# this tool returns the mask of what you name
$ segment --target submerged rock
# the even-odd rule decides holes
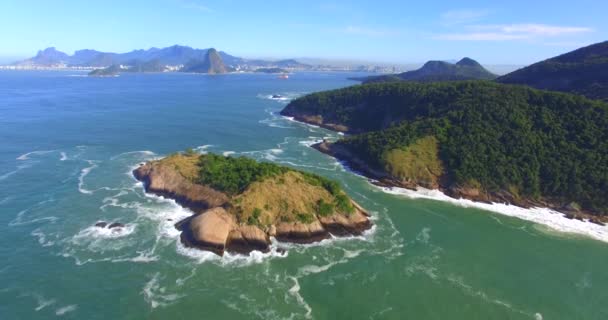
[[[125,227],[125,225],[121,223],[117,222],[113,222],[115,223],[111,223],[108,227],[110,229],[117,228],[121,228]]]

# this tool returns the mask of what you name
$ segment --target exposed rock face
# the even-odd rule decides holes
[[[340,215],[334,215],[326,217],[320,217],[319,220],[327,231],[334,235],[342,236],[353,235],[361,235],[363,232],[371,227],[371,222],[370,222],[367,214],[362,207],[353,201],[352,203],[355,207],[355,212],[348,216]]]
[[[211,208],[221,206],[227,203],[229,199],[227,195],[204,185],[194,184],[185,178],[176,170],[167,166],[160,162],[149,162],[137,168],[133,173],[135,177],[144,183],[146,191],[165,197],[173,199],[181,205],[197,212]]]
[[[287,222],[279,223],[276,227],[276,236],[277,240],[282,241],[300,243],[309,243],[319,241],[330,237],[328,232],[319,221],[314,221],[313,223],[307,224],[294,222],[292,223],[285,223]]]
[[[242,253],[248,253],[253,250],[257,250],[262,252],[266,252],[269,250],[270,240],[269,235],[256,226],[250,225],[242,225],[230,232],[227,245],[227,250]]]
[[[231,230],[235,228],[236,222],[233,216],[228,213],[221,207],[216,207],[193,217],[182,230],[181,240],[185,245],[215,252],[221,255],[225,249],[227,240]]]

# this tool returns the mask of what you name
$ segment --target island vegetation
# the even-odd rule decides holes
[[[505,85],[487,81],[465,81],[430,83],[402,82],[362,85],[304,96],[291,102],[281,113],[300,120],[356,134],[348,136],[332,144],[323,144],[324,151],[359,165],[360,169],[371,175],[384,178],[389,184],[410,187],[423,186],[442,189],[452,195],[487,201],[507,202],[527,206],[546,206],[558,208],[581,209],[595,215],[607,215],[608,209],[608,104],[575,95],[538,90],[523,86]]]

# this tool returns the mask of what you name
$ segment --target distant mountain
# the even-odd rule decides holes
[[[103,52],[89,49],[78,50],[72,56],[57,50],[53,47],[39,51],[35,57],[13,63],[14,65],[23,66],[51,67],[63,65],[68,66],[108,67],[114,65],[128,65],[132,66],[132,62],[144,63],[155,61],[155,63],[166,66],[176,66],[185,65],[194,61],[204,62],[210,49],[197,49],[186,46],[176,45],[164,48],[155,48],[135,50],[125,53],[121,53]],[[310,69],[310,65],[300,63],[292,59],[275,61],[271,61],[254,59],[246,59],[234,56],[225,52],[214,50],[221,59],[224,65],[230,67],[229,69],[255,69],[261,67],[295,68],[306,69]]]
[[[454,64],[444,61],[428,61],[419,69],[398,74],[375,76],[354,79],[363,81],[365,83],[403,81],[413,81],[426,82],[441,81],[464,80],[491,80],[497,76],[487,70],[475,60],[466,57]]]
[[[227,73],[228,69],[225,65],[218,51],[213,48],[207,50],[204,60],[196,59],[192,60],[184,66],[181,70],[183,72],[206,73],[211,74],[220,74]]]
[[[580,94],[590,98],[608,100],[608,41],[606,41],[575,50],[571,52],[543,61],[515,71],[497,79],[498,83],[525,84],[536,88],[568,92]]]
[[[19,64],[24,65],[36,65],[51,66],[63,64],[68,64],[68,59],[69,61],[70,56],[58,50],[54,47],[50,47],[43,50],[38,51],[37,55],[31,58],[19,62]]]

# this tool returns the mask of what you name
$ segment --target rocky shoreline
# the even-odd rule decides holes
[[[608,217],[597,216],[585,211],[576,208],[570,205],[556,202],[552,202],[546,199],[539,200],[523,199],[515,197],[507,191],[493,192],[484,192],[478,189],[462,187],[451,185],[444,178],[441,183],[434,185],[421,185],[413,181],[401,181],[392,177],[383,171],[370,166],[351,152],[346,148],[338,144],[325,141],[312,145],[314,149],[338,159],[353,170],[360,173],[371,180],[373,184],[382,187],[394,187],[415,190],[419,187],[430,189],[437,189],[444,193],[448,196],[457,199],[462,198],[477,202],[488,203],[506,203],[524,208],[540,207],[547,208],[563,213],[564,217],[570,219],[575,219],[592,223],[603,226],[608,225]]]
[[[153,161],[142,164],[132,172],[134,177],[143,183],[146,192],[175,200],[178,204],[192,211],[193,215],[175,224],[176,228],[182,232],[179,240],[186,246],[210,251],[222,256],[225,252],[232,252],[246,254],[255,250],[263,252],[269,252],[272,237],[281,242],[304,243],[312,243],[335,236],[341,236],[360,235],[371,227],[368,213],[356,203],[352,202],[355,209],[351,215],[334,214],[329,216],[320,216],[308,223],[297,221],[278,221],[268,226],[255,225],[239,223],[234,215],[230,211],[231,205],[229,196],[208,186],[193,183],[181,175],[175,168],[165,165],[159,161]]]

